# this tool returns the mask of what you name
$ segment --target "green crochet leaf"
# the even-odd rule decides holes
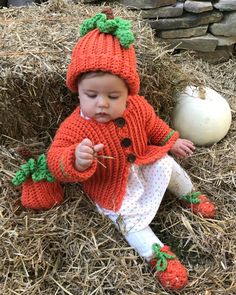
[[[194,204],[198,204],[200,202],[199,195],[201,195],[201,192],[192,192],[194,193],[190,193],[181,197],[181,200],[186,201],[188,203]]]
[[[152,245],[152,249],[154,253],[154,259],[157,259],[157,262],[156,267],[157,271],[164,272],[168,265],[168,260],[176,258],[176,256],[174,255],[170,255],[166,253],[161,251],[161,246],[158,244],[156,243]]]
[[[19,185],[24,182],[25,182],[29,175],[27,175],[23,172],[25,171],[17,171],[13,179],[12,178],[12,183],[15,185]]]
[[[33,181],[38,182],[42,180],[45,180],[49,182],[53,182],[56,180],[55,179],[48,169],[45,154],[42,154],[38,157],[37,162],[33,159],[29,159],[27,163],[22,165],[21,166],[21,170],[16,172],[16,173],[13,179],[12,178],[12,183],[15,185],[19,185],[23,183],[31,176]]]
[[[131,25],[130,21],[124,20],[118,17],[117,17],[113,19],[107,19],[107,18],[106,14],[100,13],[98,13],[93,17],[89,19],[84,20],[81,26],[80,31],[80,36],[82,37],[88,33],[89,32],[97,28],[98,28],[100,32],[114,35],[115,36],[119,39],[121,45],[125,48],[129,48],[130,46],[134,41],[134,36],[131,30]]]

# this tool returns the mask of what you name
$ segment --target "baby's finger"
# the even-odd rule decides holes
[[[86,167],[88,167],[92,165],[93,160],[81,159],[80,160],[80,165]]]
[[[93,160],[93,153],[86,153],[88,152],[82,153],[84,152],[79,152],[78,156],[80,159],[87,160]]]
[[[96,146],[95,144],[93,148],[95,152],[100,152],[104,147],[104,145],[102,144],[97,144]]]
[[[176,149],[178,150],[175,150],[174,154],[178,157],[182,158],[187,156],[186,155],[186,154],[184,150],[180,148]]]
[[[196,150],[195,149],[194,143],[189,140],[184,140],[185,145],[192,149],[192,150]]]
[[[189,156],[193,154],[193,150],[190,148],[186,146],[183,146],[181,150],[182,150],[184,155],[187,156]]]
[[[88,146],[92,148],[93,146],[93,144],[91,140],[87,138],[86,138],[82,140],[80,144],[84,146]]]
[[[92,155],[94,154],[94,150],[93,147],[92,147],[85,145],[80,145],[79,150],[81,153],[86,153]]]

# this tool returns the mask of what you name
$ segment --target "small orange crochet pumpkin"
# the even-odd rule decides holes
[[[36,162],[34,159],[30,158],[26,164],[21,165],[21,171],[16,172],[15,176],[11,182],[15,185],[22,185],[22,190],[21,201],[23,206],[27,208],[34,209],[49,209],[54,206],[61,203],[63,200],[63,191],[61,185],[52,175],[48,169],[45,155],[41,153]]]
[[[177,258],[171,251],[169,247],[165,245],[162,247],[157,244],[153,244],[152,248],[154,253],[152,260],[148,263],[150,263],[152,269],[157,271],[156,275],[158,280],[163,287],[169,290],[176,291],[180,290],[186,286],[188,282],[188,273],[186,269]]]

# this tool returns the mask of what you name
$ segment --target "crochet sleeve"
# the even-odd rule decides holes
[[[176,141],[179,137],[179,133],[176,131],[170,128],[168,124],[166,124],[163,120],[158,117],[153,108],[145,99],[146,119],[146,126],[149,142],[152,144],[162,146],[169,145],[170,148]]]
[[[77,145],[81,142],[83,138],[83,134],[78,135],[78,131],[79,127],[75,128],[71,119],[69,118],[63,122],[59,128],[53,141],[47,153],[47,161],[48,167],[50,171],[59,181],[64,182],[82,182],[86,180],[91,177],[94,173],[97,167],[97,163],[98,162],[94,161],[90,168],[80,173],[75,167],[75,149]]]

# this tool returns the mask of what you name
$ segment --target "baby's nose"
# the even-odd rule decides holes
[[[106,97],[102,96],[100,96],[98,100],[98,106],[101,107],[107,107],[109,105],[108,100]]]

